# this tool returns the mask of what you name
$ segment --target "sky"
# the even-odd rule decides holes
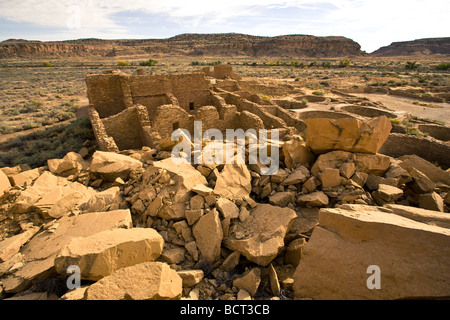
[[[102,0],[0,0],[0,40],[15,39],[50,41],[69,40],[85,38],[118,39],[147,39],[166,38],[185,33],[226,33],[231,32],[262,36],[272,36],[294,34],[302,34],[318,36],[344,36],[359,43],[362,50],[370,53],[393,42],[427,38],[450,36],[450,0],[289,0],[285,1],[265,0],[231,0],[223,1],[201,0],[116,0],[112,1]]]

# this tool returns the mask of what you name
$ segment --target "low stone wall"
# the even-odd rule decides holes
[[[345,105],[347,106],[343,106],[339,107],[339,110],[343,110],[352,113],[356,114],[361,116],[374,118],[375,117],[383,116],[383,115],[389,118],[398,118],[396,117],[398,116],[391,112],[384,110],[372,107],[368,107],[355,105]]]
[[[321,110],[309,110],[307,111],[302,111],[297,113],[297,117],[300,119],[319,118],[342,119],[340,118],[358,118],[358,117],[348,113],[344,112],[325,111]]]
[[[429,124],[421,124],[417,126],[419,130],[424,133],[427,133],[432,137],[439,140],[446,142],[446,141],[450,141],[450,128],[445,126]]]
[[[443,166],[450,167],[450,146],[438,140],[431,138],[422,138],[410,135],[406,135],[397,133],[391,133],[388,139],[379,151],[379,153],[398,158],[404,155],[410,155],[414,154],[433,163],[438,163]]]

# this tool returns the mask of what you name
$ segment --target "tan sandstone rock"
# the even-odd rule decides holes
[[[319,154],[334,150],[340,150],[354,152],[370,153],[375,154],[381,147],[387,139],[392,128],[391,123],[387,117],[383,116],[364,122],[358,119],[346,118],[339,119],[319,118],[303,119],[307,126],[306,144],[314,153]]]
[[[250,217],[243,222],[235,222],[230,228],[229,238],[224,241],[224,245],[230,249],[239,252],[249,260],[262,266],[267,266],[279,253],[284,246],[284,238],[289,229],[297,217],[295,211],[289,208],[283,208],[266,204],[258,204],[251,212]]]
[[[164,241],[162,237],[156,230],[148,228],[135,228],[133,229],[115,229],[103,231],[87,237],[81,237],[72,239],[68,245],[60,251],[55,260],[55,267],[57,272],[61,274],[66,274],[67,268],[71,265],[77,265],[80,269],[82,279],[96,281],[112,273],[121,268],[141,263],[155,260],[161,255],[164,245]]]
[[[244,275],[233,281],[233,286],[239,289],[241,289],[247,291],[251,296],[255,295],[257,291],[261,281],[261,270],[258,268],[253,268],[244,274]]]
[[[77,174],[84,170],[90,165],[86,162],[80,154],[73,152],[69,152],[61,159],[51,159],[47,160],[47,164],[50,171],[55,174],[61,176],[67,177],[71,175]]]
[[[0,196],[4,194],[3,193],[7,191],[11,188],[11,184],[8,178],[5,173],[1,170],[0,171]]]
[[[217,176],[216,184],[213,192],[225,198],[233,199],[236,198],[243,198],[249,195],[251,191],[251,175],[245,164],[225,164],[223,169],[221,173]]]
[[[92,161],[90,167],[90,172],[100,177],[105,180],[110,182],[114,182],[116,178],[120,177],[125,180],[130,176],[131,171],[137,170],[142,168],[142,164],[140,161],[128,156],[123,155],[111,152],[96,151],[93,156]]]
[[[182,279],[175,270],[171,269],[167,264],[159,262],[145,262],[136,265],[120,269],[108,276],[91,285],[86,291],[84,298],[87,300],[175,300],[180,298],[182,294]]]
[[[315,157],[313,153],[306,147],[306,144],[300,136],[293,136],[290,140],[285,142],[282,148],[282,150],[284,157],[284,161],[287,168],[292,169],[296,167],[297,165],[302,164],[302,165],[307,164],[311,165],[314,163]]]
[[[192,229],[196,242],[198,248],[202,257],[210,262],[214,262],[219,259],[220,255],[220,250],[223,237],[223,232],[221,223],[218,212],[214,209],[208,213],[202,216],[194,226]]]
[[[448,272],[448,266],[450,262],[450,229],[417,222],[373,207],[352,205],[348,207],[353,209],[322,209],[319,214],[320,225],[315,229],[303,252],[301,260],[294,274],[294,292],[296,298],[331,299],[395,299],[421,297],[445,297],[450,295],[450,276]],[[375,281],[376,272],[373,266],[378,267],[380,289],[371,288]]]

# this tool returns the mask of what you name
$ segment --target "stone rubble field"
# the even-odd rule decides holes
[[[69,153],[62,159],[49,159],[46,167],[31,169],[27,165],[0,169],[0,257],[0,298],[5,299],[118,300],[125,299],[173,300],[358,299],[448,298],[450,294],[450,173],[415,155],[407,155],[396,158],[377,153],[392,130],[391,122],[383,116],[366,122],[354,119],[313,118],[305,120],[309,130],[306,136],[288,135],[280,145],[280,169],[273,176],[261,175],[262,164],[191,165],[187,163],[175,166],[168,152],[146,147],[118,152]],[[68,266],[77,265],[81,272],[81,289],[67,290]],[[368,267],[374,265],[381,269],[381,289],[368,289]],[[324,128],[340,126],[339,135]]]

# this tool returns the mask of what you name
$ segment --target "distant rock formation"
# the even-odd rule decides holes
[[[379,57],[400,56],[423,55],[446,54],[450,54],[450,37],[443,38],[430,38],[414,40],[413,41],[395,42],[388,46],[382,47],[370,54],[373,56]]]
[[[365,54],[359,44],[348,38],[335,36],[329,37],[320,37],[305,35],[289,35],[273,37],[264,37],[241,34],[229,33],[227,34],[184,34],[166,39],[120,40],[83,39],[77,40],[45,42],[9,39],[0,43],[0,59],[11,58],[47,58],[70,57],[87,57],[91,56],[106,57],[141,55],[152,55],[191,56],[195,57],[210,56],[225,57],[229,56],[254,57],[326,57],[357,56]]]

